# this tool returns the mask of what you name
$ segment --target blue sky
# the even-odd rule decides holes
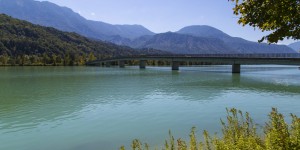
[[[219,29],[232,36],[239,37],[252,41],[256,41],[266,34],[257,29],[255,30],[251,27],[244,27],[238,24],[237,23],[238,17],[233,14],[232,8],[234,7],[234,3],[230,2],[227,0],[46,0],[52,2],[61,6],[65,6],[80,14],[87,19],[106,22],[112,24],[139,24],[156,33],[160,33],[170,31],[177,31],[185,26],[194,25],[208,25]],[[288,44],[294,41],[286,41],[288,40],[279,43]]]

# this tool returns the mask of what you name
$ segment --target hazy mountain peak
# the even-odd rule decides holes
[[[200,37],[211,37],[226,38],[231,37],[220,30],[210,26],[204,25],[191,25],[193,26],[188,26],[183,28],[178,31],[177,32],[177,33],[186,34],[192,35]]]
[[[298,42],[292,43],[288,45],[288,46],[292,48],[298,52],[300,52],[300,41]]]
[[[184,54],[217,54],[248,53],[295,53],[295,51],[288,47],[284,45],[271,45],[252,42],[239,38],[232,37],[217,29],[209,26],[189,26],[184,28],[177,32],[167,32],[154,35],[154,36],[135,39],[130,46],[134,47],[143,48],[152,48],[164,50],[175,53]]]

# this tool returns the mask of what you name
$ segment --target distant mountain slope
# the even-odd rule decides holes
[[[200,37],[209,37],[223,39],[227,38],[231,38],[231,37],[220,30],[217,29],[210,26],[204,25],[195,25],[191,26],[188,26],[183,28],[176,32],[182,34],[186,34],[195,36]]]
[[[145,35],[151,35],[155,34],[142,26],[138,25],[112,25],[107,23],[96,21],[91,21],[84,18],[70,9],[65,7],[61,7],[55,4],[46,1],[42,2],[31,0],[0,0],[0,13],[4,13],[13,17],[31,22],[31,23],[38,24],[44,26],[53,27],[64,31],[75,32],[88,37],[104,40],[108,39],[112,36],[118,35],[122,37],[131,39],[139,37]]]
[[[115,45],[115,44],[104,42],[94,41],[74,33],[63,32],[50,27],[43,27],[38,25],[34,25],[28,22],[12,18],[6,15],[0,14],[0,64],[17,64],[24,65],[29,64],[33,65],[48,64],[61,64],[70,65],[83,64],[87,61],[99,58],[107,58],[107,57],[139,54],[141,53],[128,47]]]
[[[231,50],[224,42],[220,40],[215,38],[211,38],[195,37],[193,36],[180,34],[176,33],[168,32],[169,33],[164,33],[155,35],[151,37],[142,37],[137,39],[132,42],[135,43],[130,46],[136,47],[140,47],[153,48],[163,50],[174,53],[183,54],[195,54],[222,53],[231,53],[235,52]]]
[[[120,44],[128,45],[135,48],[143,48],[141,47],[149,48],[153,48],[163,50],[174,53],[183,54],[216,54],[247,53],[297,53],[292,49],[283,45],[271,45],[248,41],[241,38],[232,37],[219,30],[209,26],[190,26],[182,29],[177,32],[173,33],[171,32],[158,34],[153,36],[143,36],[132,41],[126,41],[119,38],[113,39]]]
[[[300,41],[298,42],[296,42],[289,45],[288,46],[292,48],[298,52],[300,52]]]
[[[209,38],[216,38],[221,40],[228,46],[226,47],[230,47],[232,51],[234,51],[238,53],[295,53],[295,51],[288,47],[283,45],[279,45],[271,44],[271,45],[260,43],[248,41],[241,38],[233,37],[230,36],[219,30],[209,26],[190,26],[182,29],[177,32],[178,33],[191,35],[204,38],[204,37]]]

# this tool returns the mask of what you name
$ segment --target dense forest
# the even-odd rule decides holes
[[[92,40],[74,33],[63,32],[50,27],[44,27],[10,17],[4,14],[0,14],[0,65],[71,65],[84,65],[88,61],[97,59],[106,58],[117,56],[125,56],[139,54],[143,52],[149,53],[149,51],[138,51],[126,46],[119,46],[111,43]]]

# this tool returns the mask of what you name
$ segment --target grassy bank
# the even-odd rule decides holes
[[[213,136],[206,131],[203,132],[204,141],[198,141],[195,134],[195,129],[194,127],[191,129],[189,142],[180,138],[176,140],[169,131],[169,139],[165,141],[165,145],[161,148],[156,148],[150,147],[147,143],[143,143],[137,139],[133,140],[131,144],[131,150],[148,150],[152,149],[175,150],[300,150],[300,119],[295,115],[291,114],[292,122],[289,124],[284,121],[284,116],[277,111],[277,109],[273,108],[269,115],[269,119],[266,123],[263,128],[264,132],[260,134],[257,131],[257,127],[248,113],[245,114],[238,110],[234,109],[227,110],[227,116],[226,121],[221,120],[222,128],[222,134],[220,135],[215,134]],[[125,150],[125,146],[121,146],[119,150]]]

